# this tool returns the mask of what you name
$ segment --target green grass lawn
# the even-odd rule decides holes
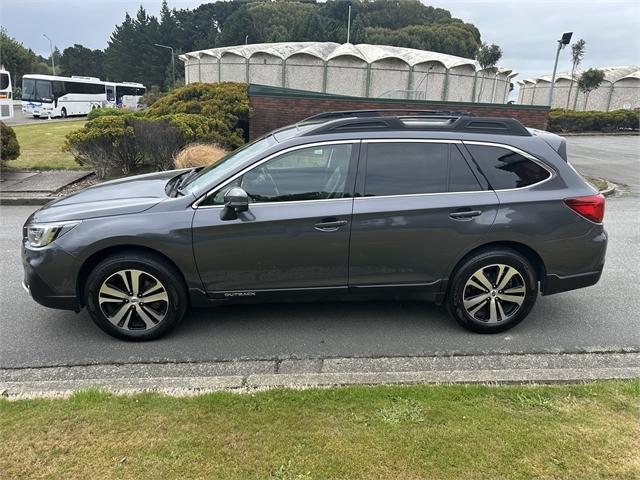
[[[0,401],[0,471],[3,478],[125,479],[186,478],[239,479],[415,479],[556,478],[561,479],[640,478],[640,381],[613,381],[576,385],[540,386],[456,386],[354,387],[297,391],[283,389],[251,394],[217,393],[179,399],[160,395],[115,396],[95,391],[82,392],[68,399]]]
[[[85,119],[74,121],[49,121],[43,119],[36,123],[12,126],[17,136],[21,153],[18,159],[7,162],[7,167],[18,169],[50,170],[55,169],[82,169],[68,152],[61,151],[65,136],[68,132],[82,127],[86,121]]]

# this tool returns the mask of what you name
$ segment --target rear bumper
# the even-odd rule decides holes
[[[550,274],[546,275],[544,287],[542,294],[545,296],[591,286],[598,282],[602,273],[602,268],[601,270],[562,277],[554,274]]]

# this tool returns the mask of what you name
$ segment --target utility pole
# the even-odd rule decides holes
[[[44,37],[49,41],[50,45],[51,58],[52,68],[52,72],[55,77],[56,74],[55,69],[54,54],[53,50],[52,41],[46,34],[43,34]]]
[[[168,49],[171,51],[172,73],[172,78],[173,82],[172,83],[174,89],[176,85],[175,70],[175,61],[174,50],[172,47],[159,44],[154,44],[154,47],[155,46]]]
[[[349,43],[350,41],[350,34],[351,16],[351,5],[349,5],[348,10],[348,23],[347,38],[347,42],[345,43]]]
[[[561,39],[556,41],[558,44],[556,53],[554,66],[551,81],[548,103],[549,107],[553,106],[552,105],[553,95],[557,68],[560,51],[570,42],[573,32],[568,32],[563,34]]]

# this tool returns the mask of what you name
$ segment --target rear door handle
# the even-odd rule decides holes
[[[321,221],[321,222],[314,224],[314,228],[319,231],[330,232],[337,230],[348,223],[346,220],[339,220],[335,218],[328,218]]]
[[[469,220],[482,214],[482,212],[478,210],[472,210],[469,208],[465,209],[461,209],[450,212],[449,217],[455,220]]]

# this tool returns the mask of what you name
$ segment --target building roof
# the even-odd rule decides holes
[[[233,54],[248,59],[255,54],[262,53],[272,55],[285,60],[293,55],[304,54],[313,56],[323,61],[328,61],[337,57],[348,56],[358,58],[369,64],[380,60],[392,58],[402,60],[410,66],[427,62],[440,62],[447,69],[464,65],[470,66],[476,71],[482,70],[479,64],[474,60],[441,53],[415,49],[382,45],[359,44],[355,45],[350,43],[341,44],[330,42],[284,42],[282,43],[267,43],[232,46],[188,52],[179,56],[181,60],[186,62],[190,59],[199,59],[205,56],[215,57],[219,59],[226,54]],[[512,70],[498,67],[497,71],[511,78],[518,74]]]
[[[636,65],[631,65],[629,66],[625,66],[603,67],[598,69],[605,71],[605,76],[604,80],[611,83],[614,83],[620,80],[631,78],[636,78],[640,79],[640,66]],[[551,80],[551,75],[541,75],[541,76],[519,80],[518,81],[519,84],[530,83],[535,84],[539,82],[545,82],[549,83]],[[556,81],[561,80],[559,79],[571,80],[571,72],[564,72],[556,74]],[[579,77],[579,76],[584,70],[576,70],[574,79]]]

